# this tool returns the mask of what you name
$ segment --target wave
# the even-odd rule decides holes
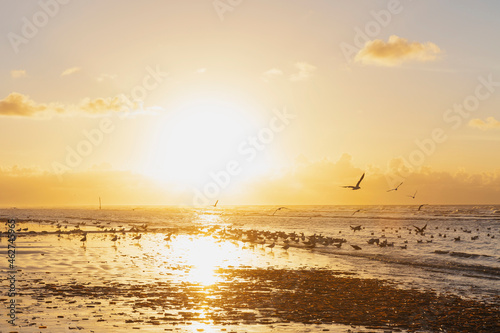
[[[475,264],[469,264],[453,262],[448,261],[444,262],[418,261],[407,258],[397,257],[393,257],[385,255],[373,254],[356,252],[352,253],[336,252],[332,252],[325,249],[315,249],[315,251],[333,255],[349,256],[374,260],[386,263],[403,265],[425,269],[437,270],[447,272],[452,271],[456,272],[457,271],[464,273],[474,274],[474,277],[491,279],[496,280],[500,280],[500,268]],[[433,253],[444,254],[448,254],[458,256],[462,255],[464,253],[456,252],[440,251],[438,250]]]

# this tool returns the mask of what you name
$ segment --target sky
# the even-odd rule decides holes
[[[100,196],[107,205],[207,205],[219,200],[221,204],[303,205],[326,204],[500,204],[500,44],[493,38],[500,29],[498,1],[425,1],[397,0],[380,1],[210,0],[171,1],[91,0],[4,0],[0,7],[0,207],[94,205]],[[341,186],[355,185],[364,172],[361,189],[355,191]]]

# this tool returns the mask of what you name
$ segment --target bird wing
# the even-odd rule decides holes
[[[397,189],[404,183],[402,182],[395,188]]]
[[[363,179],[364,179],[365,173],[363,173],[363,174],[359,180],[356,185],[356,187],[359,187],[360,184]]]
[[[342,186],[340,187],[347,188],[354,188],[354,186]]]

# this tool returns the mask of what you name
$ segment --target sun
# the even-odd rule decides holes
[[[154,140],[148,161],[144,173],[156,180],[186,186],[197,186],[206,181],[210,173],[221,169],[231,160],[237,158],[237,145],[244,140],[252,125],[250,113],[237,106],[225,103],[219,103],[211,101],[204,101],[187,105],[165,116],[161,121],[158,132]]]

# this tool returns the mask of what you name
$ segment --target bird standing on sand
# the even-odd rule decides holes
[[[135,240],[139,240],[141,238],[142,234],[140,234],[134,237],[132,238]]]
[[[289,244],[285,244],[282,248],[283,248],[283,250],[287,251],[290,246]]]
[[[275,244],[275,242],[274,242],[271,244],[266,246],[272,250],[274,248]]]
[[[359,225],[354,227],[352,226],[349,227],[353,230],[353,232],[357,231],[361,231],[361,225]]]
[[[365,173],[363,173],[363,174],[355,186],[342,186],[340,187],[347,188],[351,188],[353,190],[359,190],[360,188],[360,186],[359,186],[362,180],[364,179]]]
[[[82,239],[79,240],[83,242],[87,241],[87,235],[86,233],[85,233]]]
[[[404,183],[402,181],[399,185],[392,189],[386,191],[388,192],[393,191],[397,191],[399,187]]]
[[[110,240],[114,242],[117,241],[118,237],[116,234],[115,236]]]

